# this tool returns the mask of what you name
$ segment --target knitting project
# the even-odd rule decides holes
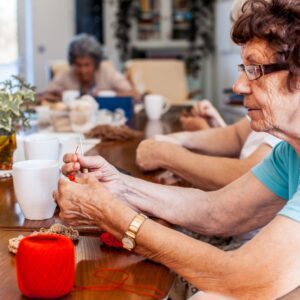
[[[79,239],[79,232],[71,227],[66,226],[58,223],[55,224],[54,224],[49,228],[42,228],[38,231],[36,231],[29,235],[49,234],[55,234],[62,235],[69,238],[73,241],[75,241]],[[10,253],[16,254],[18,250],[19,244],[21,241],[25,236],[21,235],[17,236],[19,237],[16,237],[9,239],[8,249]]]

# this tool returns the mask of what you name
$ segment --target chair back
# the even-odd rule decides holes
[[[69,63],[65,60],[53,60],[55,61],[51,61],[49,65],[50,71],[50,79],[53,79],[57,74],[67,70],[70,68]]]
[[[127,62],[125,66],[128,78],[131,82],[137,92],[141,94],[146,93],[150,93],[161,94],[173,104],[182,102],[188,100],[188,91],[185,68],[184,62],[179,60],[171,59],[135,59]]]

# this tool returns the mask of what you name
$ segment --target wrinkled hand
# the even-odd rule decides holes
[[[74,171],[79,177],[82,176],[80,169],[88,169],[89,173],[86,176],[92,176],[96,178],[101,182],[112,192],[117,195],[121,198],[124,198],[124,193],[127,189],[125,184],[119,171],[100,156],[83,156],[75,154],[66,154],[64,157],[64,161],[65,163],[62,168],[62,171],[65,176],[69,176]]]
[[[196,117],[192,116],[186,117],[182,116],[180,119],[181,124],[184,130],[189,131],[195,131],[199,130],[206,129],[210,128],[210,125],[208,123],[207,119],[200,117]]]
[[[102,209],[108,201],[112,201],[113,195],[101,184],[98,181],[94,176],[87,176],[76,180],[81,184],[61,179],[59,182],[58,191],[53,192],[53,196],[60,208],[60,217],[72,225],[101,225],[101,221],[103,217],[103,213]]]
[[[217,110],[212,104],[209,100],[203,100],[196,103],[193,108],[192,111],[193,116],[197,117],[201,117],[207,119],[208,122],[211,127],[222,127],[226,126],[226,124],[221,116]]]
[[[166,142],[160,142],[152,139],[148,139],[141,142],[138,147],[136,153],[136,162],[141,169],[149,171],[158,169],[164,166],[165,161],[173,146],[177,147],[176,146],[176,145]]]

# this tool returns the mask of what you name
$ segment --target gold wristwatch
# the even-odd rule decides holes
[[[127,249],[127,250],[131,251],[135,248],[136,244],[136,241],[135,241],[137,233],[141,226],[148,217],[145,215],[141,213],[137,214],[130,224],[129,227],[125,233],[124,237],[122,239],[123,248]]]

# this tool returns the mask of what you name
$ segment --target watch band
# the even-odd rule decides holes
[[[141,213],[138,213],[131,222],[126,232],[125,231],[125,235],[122,240],[128,238],[132,240],[132,247],[128,247],[128,245],[124,245],[124,243],[123,242],[123,247],[130,251],[135,247],[135,242],[136,236],[141,226],[148,217],[145,215]]]

